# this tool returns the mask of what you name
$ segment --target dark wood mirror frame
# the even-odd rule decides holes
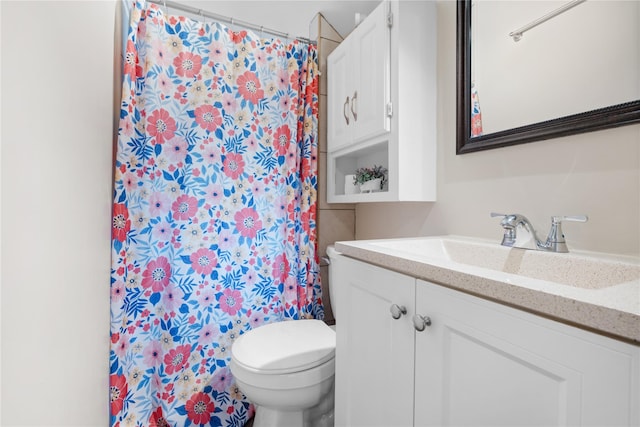
[[[457,132],[456,154],[461,154],[519,144],[599,130],[632,124],[640,122],[640,100],[610,106],[590,111],[510,129],[471,138],[471,0],[457,0],[457,38],[456,42],[457,54],[457,116],[456,120]]]

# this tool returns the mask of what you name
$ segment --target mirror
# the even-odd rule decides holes
[[[592,0],[537,2],[505,2],[489,0],[458,0],[457,8],[457,155],[466,153],[626,125],[640,122],[640,2],[600,2]],[[603,38],[608,33],[603,22],[609,25],[614,22],[613,40]],[[508,34],[525,28],[518,41]],[[603,17],[603,12],[620,14],[615,19]],[[598,25],[590,24],[589,19],[602,19]],[[568,9],[553,15],[564,7]],[[604,30],[596,34],[595,28]],[[533,22],[534,27],[526,29]]]

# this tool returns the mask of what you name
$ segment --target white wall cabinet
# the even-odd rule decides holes
[[[328,202],[405,201],[435,201],[436,133],[436,21],[435,1],[383,1],[327,58],[328,88],[327,175]],[[380,192],[361,194],[350,194],[345,189],[345,177],[354,173],[358,167],[381,165],[388,169],[388,185]]]
[[[333,277],[336,282],[338,307],[336,367],[336,426],[509,426],[532,425],[635,426],[639,424],[640,347],[590,332],[345,257],[338,257],[337,263],[332,261]],[[390,309],[394,304],[405,307],[406,313],[394,320]],[[416,330],[416,325],[425,327],[422,331]]]
[[[389,131],[390,119],[385,110],[385,105],[391,102],[389,94],[390,29],[387,24],[387,5],[381,3],[328,57],[328,72],[330,77],[328,83],[329,117],[328,150],[333,151],[356,142],[371,138]]]

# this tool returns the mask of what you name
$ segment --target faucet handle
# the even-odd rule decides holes
[[[552,216],[551,219],[552,222],[545,246],[549,250],[556,252],[566,253],[568,250],[563,232],[561,226],[563,221],[584,222],[588,221],[588,215],[576,215],[574,216]]]
[[[490,215],[492,217],[498,217],[500,216],[505,217],[509,215],[507,214],[498,213],[494,212],[491,212]]]
[[[556,224],[561,222],[564,221],[583,222],[587,222],[588,220],[588,216],[586,215],[575,215],[571,216],[551,216],[552,224]]]

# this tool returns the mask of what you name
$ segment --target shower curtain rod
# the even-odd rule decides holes
[[[306,43],[316,45],[315,41],[308,38],[300,37],[292,37],[287,33],[271,29],[244,21],[210,12],[173,1],[157,0],[146,0],[150,3],[153,3],[165,8],[170,8],[178,10],[203,17],[207,17],[233,25],[237,25],[263,33],[266,33],[288,39],[294,39]]]

